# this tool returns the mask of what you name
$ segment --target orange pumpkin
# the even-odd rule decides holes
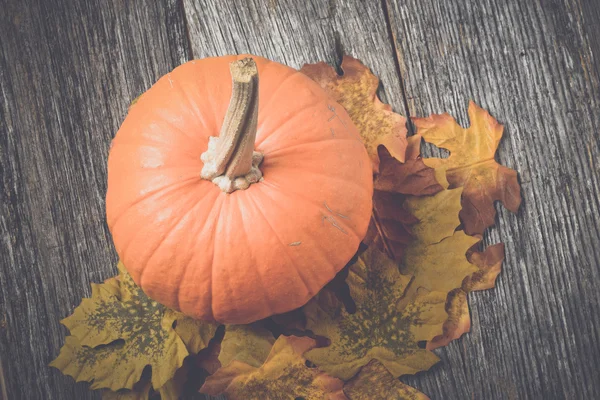
[[[108,161],[107,219],[118,254],[134,280],[148,296],[169,307],[196,318],[227,323],[247,323],[302,306],[339,272],[354,254],[366,232],[371,213],[372,168],[360,136],[344,109],[328,97],[318,85],[294,69],[257,56],[225,56],[188,62],[164,76],[133,105],[112,143]]]

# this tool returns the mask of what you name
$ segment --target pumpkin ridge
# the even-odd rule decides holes
[[[202,137],[198,136],[191,135],[188,130],[183,129],[173,123],[170,117],[174,114],[171,110],[167,110],[163,108],[153,107],[152,112],[150,115],[154,118],[153,122],[156,123],[164,124],[173,131],[177,131],[184,137],[191,142],[194,142],[194,144],[200,145],[202,141]]]
[[[269,196],[265,191],[267,187],[275,191],[279,194],[287,197],[292,200],[296,200],[300,198],[310,205],[315,209],[317,213],[322,215],[323,212],[321,207],[325,206],[315,200],[314,200],[304,196],[298,192],[291,194],[286,191],[284,187],[276,185],[272,182],[265,180],[262,185],[262,192],[265,196]],[[323,255],[324,251],[322,247],[316,247]],[[335,267],[331,270],[333,275],[337,274]],[[350,229],[360,241],[361,239],[358,234],[357,234]],[[310,293],[311,292],[310,288],[306,285],[305,285]],[[322,258],[326,258],[325,256]]]
[[[138,197],[132,202],[123,207],[124,210],[115,217],[111,218],[112,222],[109,223],[112,230],[115,227],[124,214],[132,208],[138,206],[142,202],[149,199],[153,196],[158,194],[163,196],[169,194],[175,190],[180,190],[185,187],[194,185],[199,184],[201,180],[198,175],[198,178],[194,177],[191,177],[185,180],[173,182],[169,185],[158,188],[143,194]],[[178,184],[180,186],[173,187]]]
[[[282,124],[278,124],[276,128],[268,135],[257,135],[256,149],[262,152],[266,141],[267,143],[274,141],[278,144],[281,140],[280,135],[284,135],[287,133],[283,129],[286,125],[293,121],[297,118],[297,115],[311,108],[315,108],[318,103],[310,103],[296,110],[294,110],[295,114],[291,118],[287,118]],[[262,129],[262,124],[257,127]]]
[[[202,112],[198,108],[194,106],[194,102],[191,100],[190,96],[183,85],[181,84],[179,80],[175,80],[180,93],[182,93],[184,98],[187,103],[189,109],[192,110],[192,113],[199,122],[200,120],[203,127],[204,131],[208,131],[209,130],[207,125],[206,120]]]
[[[215,263],[214,263],[216,251],[217,241],[213,240],[212,242],[213,246],[211,261],[209,270],[210,274],[209,278],[211,283],[210,300],[210,304],[211,316],[214,320],[216,315],[214,307],[215,304],[212,300],[214,296],[215,290],[214,270]],[[219,208],[217,212],[216,222],[213,228],[214,233],[219,231],[219,227],[221,220],[220,216],[222,212],[224,205],[225,201],[221,200],[219,203]],[[221,195],[219,192],[219,197]]]
[[[333,179],[347,183],[350,183],[365,191],[369,190],[363,186],[358,182],[356,180],[352,180],[348,182],[346,179],[338,177],[326,175],[325,173],[316,171],[312,171],[309,169],[304,169],[303,168],[302,173],[311,173],[315,175],[325,176],[329,179]],[[277,165],[277,169],[279,170],[286,169],[291,170],[295,170],[295,168],[290,166],[284,165]],[[265,179],[262,183],[266,182],[267,181],[267,177],[265,177]]]
[[[264,290],[263,291],[263,300],[266,300],[267,306],[271,315],[273,312],[271,305],[272,299],[268,297],[267,290],[267,286],[261,273],[260,268],[256,268],[256,276],[259,278],[260,284]],[[252,202],[254,206],[258,208],[261,215],[265,218],[264,215],[252,197],[249,191],[247,198],[246,199]],[[248,232],[246,228],[246,224],[242,224],[244,233],[245,234],[247,243],[249,243],[249,237]],[[239,205],[239,200],[240,198],[239,195],[235,202]],[[254,261],[254,256],[253,259]]]
[[[298,73],[301,73],[298,71],[290,68],[290,72],[279,84],[275,91],[271,93],[269,98],[268,98],[267,102],[259,106],[260,108],[268,110],[276,96],[285,84],[289,82],[290,78],[294,76]],[[265,67],[261,73],[261,75],[263,75],[265,71],[266,67],[265,65]],[[272,65],[272,63],[270,63],[266,65]]]
[[[308,204],[313,205],[316,210],[321,214],[323,214],[323,208],[326,209],[325,204],[326,202],[321,203],[316,200],[309,198],[305,196],[300,192],[293,192],[293,194],[288,193],[289,188],[283,186],[277,185],[273,182],[265,179],[262,186],[270,186],[274,190],[281,194],[286,196],[293,200],[300,198]],[[347,226],[344,226],[357,237],[360,242],[363,239],[358,233],[351,229]]]
[[[285,150],[293,149],[304,146],[308,145],[312,145],[321,144],[325,142],[331,142],[350,141],[354,142],[358,139],[344,138],[333,138],[329,137],[326,138],[309,142],[305,142],[293,144],[294,145],[280,147],[269,152],[264,154],[267,155],[271,155],[271,156],[275,153]]]
[[[126,146],[137,148],[144,147],[162,150],[166,147],[169,147],[169,150],[173,149],[173,147],[161,143],[157,143],[153,141],[149,141],[149,143],[139,144],[141,143],[133,143],[126,141],[120,141],[116,146],[123,147],[128,147]],[[193,150],[191,145],[185,150],[189,151],[190,158],[197,158],[197,151],[192,152]]]
[[[182,292],[182,284],[187,278],[191,270],[194,268],[190,266],[194,257],[194,253],[192,253],[185,259],[185,264],[187,267],[184,271],[180,276],[176,286],[176,293],[174,297],[175,299],[175,304],[174,308],[179,311],[181,311],[181,300],[180,296]],[[210,216],[208,215],[205,221],[205,223],[201,225],[200,233],[195,235],[196,238],[201,237],[204,230],[209,228],[206,222]],[[198,201],[194,207],[196,207],[201,204],[202,200],[206,197],[198,200]],[[217,195],[214,201],[217,202],[222,203],[222,201],[219,201],[219,195]],[[211,295],[211,301],[212,299],[212,292]],[[213,255],[214,258],[214,252]]]
[[[287,246],[280,237],[270,221],[267,218],[260,206],[256,202],[252,196],[248,196],[248,198],[254,205],[258,210],[277,239],[282,247],[283,249]],[[309,298],[314,296],[314,293],[308,285],[305,278],[301,273],[294,259],[291,258],[287,252],[283,252],[293,266],[296,273],[299,276],[309,295]],[[274,315],[272,307],[269,301],[269,315]],[[276,312],[280,312],[277,309]],[[262,283],[262,276],[261,281]]]
[[[209,196],[207,195],[196,201],[197,202],[186,211],[184,215],[174,222],[165,232],[163,237],[156,245],[153,250],[149,252],[150,256],[143,265],[139,273],[139,286],[142,287],[146,286],[143,282],[143,277],[146,273],[149,268],[151,261],[155,256],[160,248],[169,237],[172,233],[175,228],[180,224],[185,221],[186,217],[202,203],[202,201],[206,200]],[[205,193],[209,194],[210,190]]]

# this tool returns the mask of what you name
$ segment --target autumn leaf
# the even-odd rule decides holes
[[[435,170],[425,165],[420,157],[420,136],[414,136],[409,139],[407,151],[407,159],[403,164],[392,157],[384,148],[380,148],[379,152],[381,160],[380,172],[374,179],[373,214],[372,222],[364,242],[368,244],[375,244],[391,258],[398,261],[402,259],[405,248],[415,239],[410,228],[419,221],[411,212],[404,207],[404,203],[408,196],[430,196],[440,191],[444,188],[437,182]]]
[[[200,391],[211,395],[226,394],[229,400],[260,400],[264,399],[275,400],[293,400],[299,398],[307,400],[320,400],[324,399],[337,400],[347,399],[342,392],[343,382],[339,380],[326,375],[318,368],[311,368],[306,365],[306,360],[302,357],[302,353],[315,346],[317,342],[307,337],[282,336],[277,339],[264,363],[258,367],[253,366],[238,360],[231,361],[228,366],[222,368],[207,378]]]
[[[226,367],[234,360],[236,360],[254,367],[260,367],[267,358],[272,348],[275,339],[271,333],[256,323],[248,325],[227,325],[225,328],[225,334],[221,344],[221,350],[218,358],[222,366]]]
[[[316,334],[330,339],[331,344],[327,347],[311,349],[304,356],[330,375],[347,381],[372,360],[376,359],[384,365],[394,377],[426,370],[439,360],[434,354],[418,347],[417,342],[424,339],[420,336],[432,313],[442,313],[445,320],[444,301],[421,293],[417,296],[413,296],[409,304],[402,304],[404,295],[411,283],[412,275],[401,275],[396,264],[375,248],[371,247],[361,255],[356,263],[352,265],[347,281],[352,297],[356,303],[356,313],[350,314],[340,305],[320,303],[317,298],[308,303],[304,309],[307,319],[307,328]]]
[[[456,229],[460,224],[458,215],[461,209],[461,202],[462,188],[456,189],[447,189],[429,197],[412,197],[406,200],[405,207],[419,222],[413,226],[412,231],[417,242],[415,244],[422,247],[432,245],[440,242],[444,239],[453,236]]]
[[[472,249],[467,252],[467,257],[470,263],[474,265],[477,269],[474,273],[468,276],[463,280],[461,288],[451,291],[448,296],[446,306],[446,310],[448,318],[443,327],[443,333],[427,343],[427,349],[432,350],[441,346],[445,346],[451,341],[457,339],[465,333],[469,332],[471,324],[467,298],[469,292],[477,290],[485,290],[494,287],[495,281],[500,272],[502,263],[504,256],[504,244],[501,243],[486,247],[485,252],[479,252]]]
[[[465,333],[470,331],[471,323],[466,292],[460,288],[450,291],[446,301],[446,310],[448,317],[444,323],[442,333],[429,341],[426,346],[426,350],[433,350],[440,347],[448,345],[450,342],[459,338]]]
[[[469,112],[471,126],[467,129],[462,128],[449,114],[433,115],[427,118],[414,118],[418,133],[427,141],[450,151],[450,155],[447,159],[429,158],[424,160],[425,164],[433,168],[445,170],[451,188],[463,187],[462,209],[460,213],[460,218],[464,225],[465,232],[470,235],[482,234],[487,227],[493,225],[496,213],[493,202],[499,200],[511,211],[516,212],[521,202],[520,188],[515,171],[499,164],[494,159],[495,153],[503,133],[503,127],[485,110],[470,101]]]
[[[431,316],[431,322],[421,334],[424,339],[429,341],[442,334],[448,317],[446,304],[449,293],[461,287],[464,280],[478,270],[467,259],[467,251],[481,240],[467,235],[462,231],[455,231],[460,224],[458,214],[461,208],[460,203],[462,188],[444,190],[431,197],[411,197],[405,204],[412,214],[420,220],[412,229],[416,240],[406,251],[405,257],[401,264],[401,272],[414,276],[413,284],[407,294],[405,301],[413,296],[418,296],[420,292],[426,293],[430,296],[437,296],[443,305],[444,312]]]
[[[376,93],[380,80],[364,65],[358,60],[350,56],[344,56],[341,67],[344,73],[342,76],[338,75],[334,68],[323,62],[304,65],[300,71],[318,83],[328,94],[332,98],[345,108],[361,135],[373,164],[374,171],[379,171],[379,164],[378,147],[381,145],[385,146],[391,155],[402,163],[405,159],[406,142],[406,119],[402,116],[393,112],[390,106],[381,102]],[[335,115],[336,110],[332,108],[331,112]]]
[[[428,400],[427,396],[415,389],[403,383],[398,379],[392,376],[381,363],[376,360],[372,360],[368,364],[361,368],[359,373],[344,385],[343,391],[349,400],[369,400],[376,399],[399,400]]]
[[[196,354],[207,347],[211,339],[214,337],[219,325],[215,323],[208,322],[191,318],[179,312],[167,309],[166,314],[169,319],[173,319],[175,322],[175,331],[184,343],[187,349],[190,354]]]
[[[494,287],[496,279],[500,272],[504,256],[505,247],[503,243],[499,243],[487,247],[484,252],[472,251],[468,256],[469,261],[479,269],[470,276],[465,279],[462,286],[463,290],[468,291],[486,290]]]
[[[498,164],[493,158],[502,135],[503,128],[489,113],[471,102],[469,108],[471,126],[467,129],[460,127],[452,117],[447,114],[415,119],[415,124],[425,140],[443,148],[450,150],[451,154],[447,159],[424,159],[425,163],[436,170],[436,177],[447,179],[450,188],[463,187],[461,206],[460,218],[466,233],[480,236],[486,228],[494,223],[495,216],[494,201],[499,200],[514,213],[521,203],[520,188],[517,179],[516,172]],[[460,287],[450,291],[446,302],[447,320],[443,326],[443,333],[432,339],[427,345],[427,350],[446,345],[470,330],[470,319],[467,298],[468,293],[473,290],[481,290],[493,287],[496,278],[500,271],[504,252],[504,244],[490,246],[483,252],[475,251],[475,244],[467,253],[468,260],[476,269],[464,279]],[[413,250],[418,254],[418,249]]]
[[[120,275],[100,285],[92,285],[92,297],[84,300],[71,316],[61,321],[73,334],[68,337],[58,357],[50,365],[73,377],[77,381],[92,381],[92,389],[108,388],[114,391],[124,388],[131,389],[139,381],[145,366],[152,366],[151,384],[155,388],[160,388],[175,375],[176,370],[182,365],[185,357],[189,354],[184,343],[173,329],[175,314],[167,312],[165,307],[147,297],[135,283],[119,263]]]

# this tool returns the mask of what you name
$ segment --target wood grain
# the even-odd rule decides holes
[[[308,62],[326,61],[338,66],[344,52],[359,58],[382,79],[381,97],[398,111],[415,116],[447,111],[467,126],[466,109],[470,97],[507,125],[498,160],[519,171],[525,201],[517,217],[499,207],[498,226],[487,235],[486,243],[507,242],[507,259],[497,289],[470,295],[474,332],[436,353],[444,360],[430,371],[402,379],[436,399],[600,399],[600,295],[596,287],[600,278],[600,170],[597,164],[600,142],[600,5],[597,0],[403,0],[393,1],[313,0],[302,2],[290,0],[120,0],[79,2],[63,0],[0,0],[0,235],[0,384],[7,399],[96,399],[99,395],[47,366],[62,345],[66,331],[59,323],[90,291],[90,284],[114,275],[116,256],[103,218],[108,144],[125,116],[128,103],[162,75],[187,59],[249,51],[297,67]],[[426,154],[443,154],[429,147]]]
[[[373,1],[360,2],[356,1],[324,0],[301,1],[289,0],[225,0],[183,0],[184,2],[192,53],[195,58],[228,54],[249,53],[266,57],[299,69],[303,64],[324,61],[339,67],[343,53],[359,57],[385,83],[380,93],[381,97],[399,111],[404,111],[401,84],[395,64],[394,53],[381,4]]]
[[[123,119],[130,101],[148,88],[159,77],[187,59],[187,43],[180,4],[175,2],[135,1],[0,1],[0,165],[1,183],[0,222],[2,239],[0,245],[0,352],[8,399],[84,399],[99,398],[99,392],[89,392],[87,384],[77,384],[47,364],[59,353],[66,331],[58,321],[71,313],[82,297],[90,295],[90,282],[99,282],[116,274],[116,257],[105,222],[106,160],[110,141]]]
[[[597,366],[600,355],[600,292],[596,289],[600,278],[599,155],[600,100],[598,19],[591,26],[589,16],[600,11],[600,3],[565,0],[540,1],[496,0],[433,1],[403,0],[388,3],[411,116],[421,116],[448,111],[464,125],[469,125],[466,114],[469,98],[488,109],[506,127],[498,158],[500,162],[519,171],[524,201],[518,216],[512,215],[499,205],[498,225],[487,234],[486,243],[506,242],[507,257],[496,289],[470,295],[473,322],[473,332],[439,352],[444,361],[427,374],[405,380],[421,388],[434,399],[600,399],[600,373]]]

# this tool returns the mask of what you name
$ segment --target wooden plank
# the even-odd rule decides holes
[[[66,331],[58,321],[69,315],[82,298],[90,295],[90,282],[100,282],[116,273],[116,257],[105,222],[106,160],[110,141],[125,116],[129,102],[149,87],[159,77],[189,57],[181,4],[174,0],[164,2],[123,0],[74,2],[56,0],[0,1],[0,175],[1,179],[0,226],[0,355],[7,399],[99,399],[99,392],[90,392],[86,383],[77,384],[47,364],[59,353]]]
[[[361,2],[326,0],[297,1],[293,0],[201,0],[184,0],[189,33],[194,58],[232,54],[249,53],[266,57],[298,69],[304,64],[322,61],[339,66],[343,54],[349,54],[359,58],[380,77],[385,86],[380,92],[382,99],[391,104],[395,111],[404,112],[401,85],[398,75],[383,11],[380,3],[371,1]]]
[[[519,216],[512,215],[499,205],[498,226],[487,235],[487,243],[506,241],[507,258],[496,289],[470,295],[474,332],[438,352],[444,361],[427,374],[406,380],[421,388],[434,399],[517,399],[600,398],[600,378],[598,370],[600,355],[600,293],[596,287],[600,277],[600,199],[600,172],[597,162],[599,156],[600,100],[599,75],[600,45],[597,19],[589,16],[599,15],[600,5],[597,1],[555,0],[517,1],[475,0],[453,1],[390,0],[386,3],[394,33],[411,116],[421,116],[449,111],[464,125],[468,125],[466,112],[469,98],[488,109],[506,128],[497,159],[520,172],[524,200]]]

